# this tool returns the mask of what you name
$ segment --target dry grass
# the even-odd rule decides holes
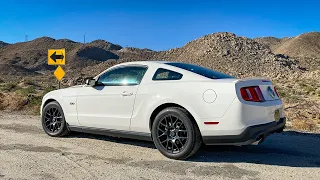
[[[30,77],[22,79],[11,79],[6,83],[0,83],[0,110],[13,111],[25,110],[33,114],[39,114],[39,111],[43,95],[55,89],[57,85],[54,81],[49,81],[47,77]],[[54,84],[56,86],[51,86]]]
[[[317,125],[314,121],[310,120],[302,120],[294,119],[296,120],[292,120],[292,125],[293,129],[297,130],[310,131],[315,131],[317,129]]]
[[[0,110],[4,110],[13,111],[22,110],[25,106],[27,103],[27,99],[24,97],[16,93],[0,93]]]
[[[320,123],[320,95],[319,91],[320,87],[320,82],[314,79],[317,79],[312,76],[307,75],[303,75],[299,77],[289,77],[286,79],[279,79],[276,84],[278,86],[279,92],[281,97],[284,102],[286,108],[285,109],[287,115],[291,121],[292,128],[296,130],[310,131],[314,131],[318,132],[320,129],[319,127]]]

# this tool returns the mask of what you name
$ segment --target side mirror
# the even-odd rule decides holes
[[[90,86],[94,86],[96,83],[95,79],[86,79],[86,85]]]

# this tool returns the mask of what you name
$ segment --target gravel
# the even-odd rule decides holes
[[[96,135],[74,133],[64,138],[53,138],[48,136],[41,130],[39,116],[12,114],[0,112],[0,179],[160,179],[164,178],[185,179],[298,179],[320,179],[320,134],[310,134],[288,131],[270,136],[264,143],[257,146],[242,147],[224,146],[204,146],[197,155],[187,161],[176,161],[165,158],[155,148],[153,143],[134,140],[107,137]]]

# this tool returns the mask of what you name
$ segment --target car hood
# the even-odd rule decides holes
[[[77,91],[76,89],[79,88],[86,86],[84,85],[75,85],[77,86],[73,86],[61,89],[54,90],[44,95],[44,98],[51,96],[52,97],[70,96],[74,96],[75,95]]]
[[[86,86],[84,85],[77,85],[68,87],[69,88],[80,88]]]

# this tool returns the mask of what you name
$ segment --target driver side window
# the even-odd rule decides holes
[[[97,85],[112,86],[120,86],[133,85],[139,85],[147,69],[147,67],[143,66],[127,66],[125,67],[121,67],[113,69],[100,76],[97,82]]]

